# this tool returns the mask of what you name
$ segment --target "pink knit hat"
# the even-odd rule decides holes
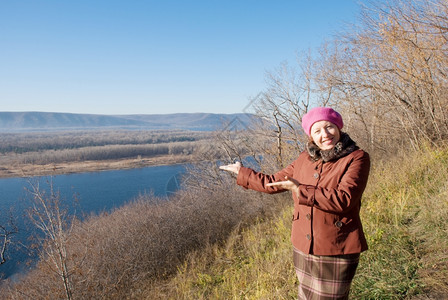
[[[343,126],[343,121],[341,115],[337,112],[331,108],[327,107],[317,107],[312,109],[308,112],[302,117],[302,126],[306,134],[310,137],[310,131],[313,124],[319,121],[328,121],[336,125],[341,130]]]

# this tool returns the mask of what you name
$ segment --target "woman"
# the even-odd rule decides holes
[[[237,184],[245,188],[268,193],[274,193],[291,190],[294,202],[294,212],[292,224],[293,261],[299,281],[298,299],[348,299],[350,284],[355,274],[361,252],[367,250],[367,245],[359,215],[362,195],[367,183],[370,167],[370,159],[368,154],[359,148],[347,134],[342,132],[343,122],[341,115],[330,107],[316,107],[302,117],[302,126],[309,139],[306,150],[301,153],[297,159],[284,169],[272,175],[267,175],[242,166],[240,162],[220,167],[222,169],[237,174]]]

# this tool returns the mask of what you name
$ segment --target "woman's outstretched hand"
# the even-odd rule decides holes
[[[266,184],[266,186],[277,187],[279,187],[286,190],[295,191],[297,192],[298,189],[300,184],[297,180],[291,177],[287,176],[285,176],[285,181],[282,181],[271,183]]]
[[[235,162],[237,163],[221,166],[220,165],[219,169],[227,171],[234,173],[238,175],[239,171],[241,167],[241,163],[239,162]]]

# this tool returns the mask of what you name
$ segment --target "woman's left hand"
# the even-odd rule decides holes
[[[287,176],[285,176],[285,181],[281,181],[272,183],[266,184],[266,186],[277,187],[279,187],[283,189],[293,191],[297,191],[299,187],[300,183],[295,179],[291,177]]]

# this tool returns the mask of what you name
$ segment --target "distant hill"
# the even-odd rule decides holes
[[[212,131],[221,129],[227,126],[238,127],[244,127],[254,115],[239,113],[241,114],[227,114],[193,113],[162,114],[114,115],[80,114],[45,112],[0,112],[0,131],[6,132],[11,131],[31,131],[72,130],[105,129],[129,129],[133,130],[142,129],[152,130],[161,129],[176,129],[206,131]]]

